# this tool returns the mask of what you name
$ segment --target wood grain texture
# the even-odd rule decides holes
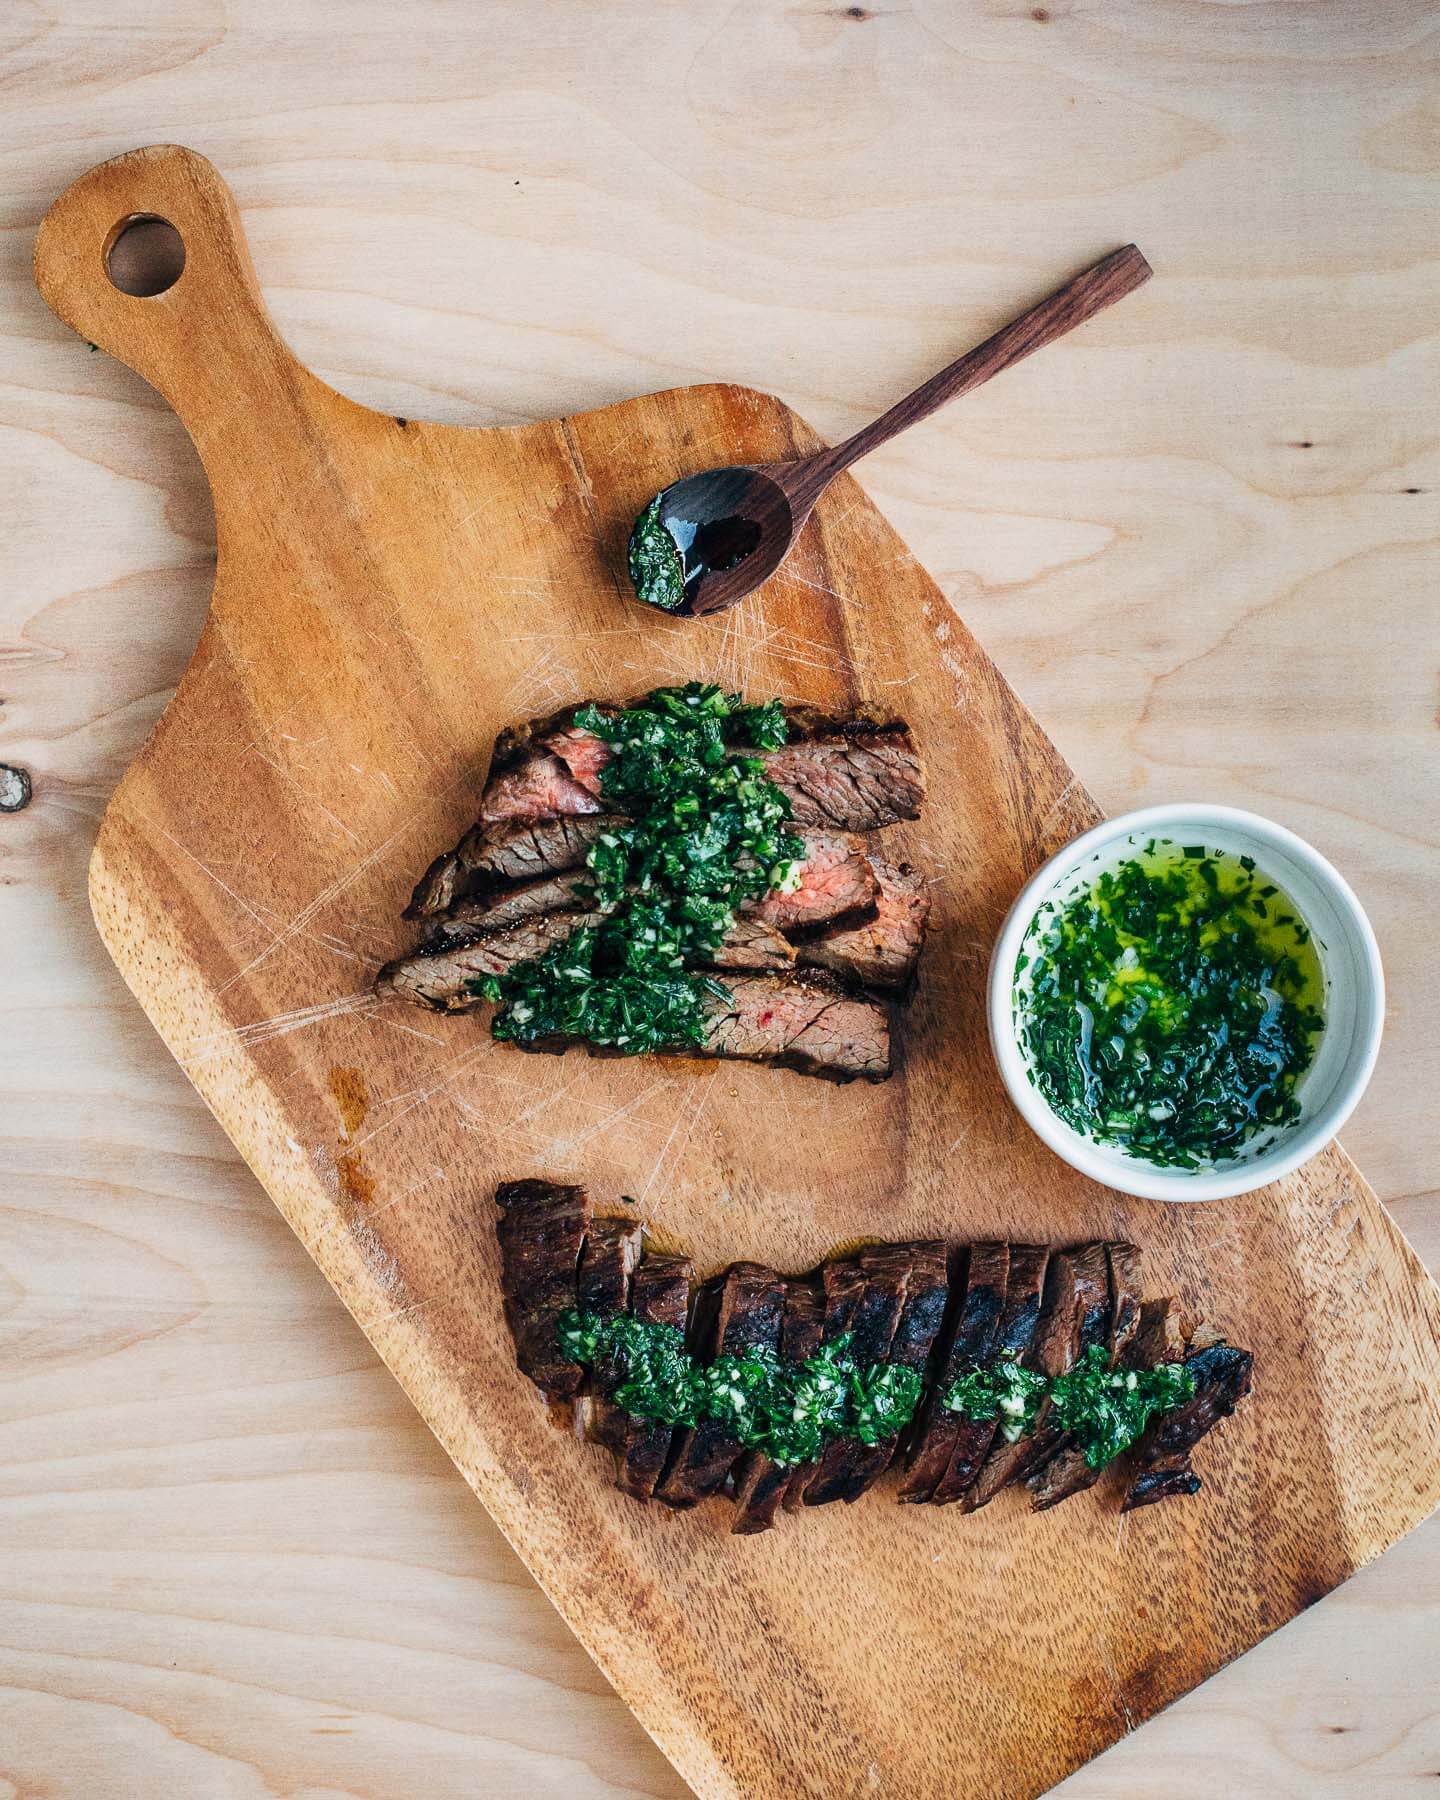
[[[210,617],[177,694],[107,808],[90,872],[91,906],[110,953],[178,1060],[445,1447],[637,1716],[701,1795],[1037,1793],[1324,1594],[1426,1515],[1440,1498],[1440,1296],[1338,1148],[1259,1198],[1191,1211],[1124,1204],[1049,1158],[1002,1098],[984,1037],[982,971],[993,932],[1024,875],[1096,814],[1093,804],[876,509],[845,479],[829,491],[787,566],[744,610],[699,623],[637,613],[616,571],[631,518],[670,472],[720,462],[772,463],[816,446],[781,403],[733,386],[680,390],[536,426],[466,433],[358,408],[296,364],[266,319],[227,189],[198,155],[167,147],[118,157],[75,182],[47,213],[34,253],[39,289],[66,323],[143,374],[176,408],[206,465],[220,546]],[[739,1253],[795,1268],[857,1234],[1048,1239],[1131,1234],[1146,1246],[1148,1277],[1258,1351],[1262,1400],[1227,1431],[1223,1472],[1196,1506],[1165,1508],[1119,1531],[1090,1505],[1038,1520],[1011,1504],[976,1522],[862,1506],[754,1544],[718,1531],[711,1508],[658,1525],[594,1478],[593,1457],[560,1439],[509,1362],[488,1196],[496,1179],[535,1170],[637,1195],[639,1217],[713,1267]],[[866,700],[904,707],[932,767],[928,811],[895,845],[936,878],[925,982],[905,1018],[896,1079],[861,1093],[749,1067],[520,1059],[465,1020],[425,1023],[372,996],[363,976],[396,946],[394,916],[416,870],[468,823],[487,744],[516,714],[693,675],[842,712]],[[167,218],[186,243],[184,275],[165,293],[139,300],[108,283],[103,252],[127,217]]]
[[[4,195],[4,755],[35,770],[36,803],[3,825],[4,995],[5,1476],[3,1772],[22,1793],[587,1793],[679,1791],[440,1458],[114,980],[85,915],[84,868],[94,818],[186,662],[208,600],[212,535],[203,477],[176,421],[122,366],[78,349],[29,289],[29,241],[47,200],[95,157],[156,136],[196,140],[233,173],[272,307],[305,359],[358,399],[465,423],[533,418],[683,380],[736,376],[782,391],[834,439],[1044,286],[1061,252],[1076,261],[1133,232],[1164,267],[1123,332],[1022,372],[865,466],[864,479],[1108,807],[1207,791],[1275,813],[1322,844],[1355,878],[1379,926],[1396,997],[1378,1081],[1346,1135],[1427,1256],[1440,1254],[1434,1175],[1440,1037],[1426,936],[1436,875],[1433,598],[1433,56],[1423,10],[1125,5],[877,13],[636,8],[605,38],[570,5],[466,19],[438,9],[349,8],[343,63],[330,17],[242,3],[155,8],[141,31],[74,3],[5,19]],[[1066,1785],[1075,1794],[1424,1792],[1440,1762],[1427,1660],[1436,1603],[1434,1525]],[[783,211],[758,199],[777,164],[796,176]],[[775,71],[755,96],[725,90],[729,68]]]

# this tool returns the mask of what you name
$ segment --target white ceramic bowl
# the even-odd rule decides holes
[[[1345,1123],[1366,1088],[1378,1053],[1384,1014],[1384,974],[1373,930],[1353,891],[1327,860],[1291,831],[1250,812],[1202,803],[1149,807],[1106,822],[1075,839],[1044,865],[1020,892],[999,933],[989,970],[988,1021],[994,1053],[1009,1095],[1027,1122],[1052,1150],[1083,1173],[1121,1192],[1168,1201],[1196,1201],[1244,1194],[1294,1170],[1324,1146]],[[1296,1086],[1301,1112],[1290,1124],[1258,1134],[1232,1159],[1195,1170],[1163,1168],[1080,1134],[1056,1116],[1033,1081],[1016,1032],[1014,990],[1016,961],[1034,916],[1045,900],[1064,901],[1102,870],[1158,836],[1204,845],[1211,850],[1253,856],[1259,868],[1288,894],[1319,948],[1325,986],[1324,1023],[1313,1061]]]

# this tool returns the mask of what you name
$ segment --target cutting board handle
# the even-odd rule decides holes
[[[321,384],[291,356],[264,307],[232,194],[210,162],[181,145],[159,145],[132,151],[99,165],[75,181],[53,204],[40,227],[33,258],[37,287],[52,310],[84,338],[131,367],[160,392],[180,415],[208,468],[213,439],[264,423],[272,440],[280,416],[301,406]],[[184,247],[184,265],[177,279],[165,291],[140,297],[116,287],[108,272],[109,252],[127,225],[146,218],[165,220],[177,230]]]

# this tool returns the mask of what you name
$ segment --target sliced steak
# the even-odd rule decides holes
[[[707,1284],[707,1303],[700,1312],[692,1351],[707,1363],[722,1355],[742,1355],[758,1347],[778,1349],[784,1301],[784,1281],[774,1270],[752,1263],[736,1263],[714,1284]],[[722,1421],[704,1418],[696,1426],[677,1432],[667,1469],[654,1490],[655,1498],[676,1510],[686,1510],[721,1487],[743,1449],[739,1441]]]
[[[868,1289],[868,1276],[860,1266],[858,1256],[833,1259],[823,1264],[819,1272],[822,1308],[820,1348],[832,1345],[852,1331],[857,1313]],[[803,1503],[805,1490],[818,1466],[818,1461],[799,1465],[792,1471],[784,1492],[783,1504],[787,1511],[797,1510]]]
[[[584,1370],[560,1356],[556,1334],[558,1314],[577,1305],[577,1272],[583,1242],[591,1222],[591,1204],[583,1188],[530,1179],[501,1184],[495,1195],[498,1208],[497,1236],[502,1256],[501,1289],[506,1319],[514,1341],[519,1367],[550,1400],[573,1396],[581,1386]]]
[[[1049,1247],[1025,1244],[1011,1244],[1009,1250],[1005,1298],[989,1362],[1003,1356],[1033,1368],[1050,1258]],[[991,1454],[1006,1445],[998,1420],[961,1420],[948,1466],[937,1482],[930,1497],[935,1504],[963,1503],[968,1509],[972,1489]]]
[[[483,997],[469,985],[486,977],[503,976],[521,964],[532,961],[569,938],[579,926],[599,924],[604,916],[597,913],[559,913],[520,921],[509,928],[448,949],[396,959],[382,968],[376,979],[376,991],[383,996],[394,996],[438,1012],[452,1013],[470,1010],[483,1004]]]
[[[573,779],[560,758],[543,750],[525,758],[512,767],[491,775],[482,792],[478,821],[483,827],[513,821],[531,821],[566,816],[597,815],[604,810],[596,793]]]
[[[823,935],[801,946],[801,963],[828,968],[865,986],[888,991],[902,991],[912,983],[923,946],[930,904],[923,876],[906,865],[892,865],[872,857],[869,862],[878,886],[876,910],[873,919],[852,926],[827,930]]]
[[[1140,1276],[1140,1253],[1134,1245],[1119,1242],[1106,1244],[1110,1291],[1108,1349],[1109,1367],[1135,1366],[1131,1354],[1141,1321]],[[1035,1510],[1045,1510],[1094,1485],[1104,1470],[1090,1467],[1082,1450],[1066,1439],[1046,1465],[1029,1476]]]
[[[899,1490],[900,1502],[917,1503],[928,1500],[946,1471],[963,1431],[975,1423],[942,1406],[941,1399],[960,1375],[988,1365],[994,1356],[1005,1293],[1009,1261],[1008,1244],[974,1244],[967,1253],[964,1281],[955,1283],[961,1299],[953,1317],[949,1341],[941,1344],[935,1377],[917,1414],[909,1439],[908,1468]],[[994,1429],[993,1422],[985,1439],[986,1450]]]
[[[851,1357],[860,1366],[887,1361],[904,1305],[910,1275],[916,1260],[915,1244],[888,1244],[867,1247],[856,1254],[856,1264],[865,1278],[865,1286],[853,1313]],[[808,1507],[851,1497],[864,1475],[870,1448],[851,1439],[834,1438],[827,1444],[803,1490],[803,1503]]]
[[[1193,1494],[1203,1484],[1189,1467],[1192,1448],[1240,1403],[1250,1390],[1254,1355],[1220,1340],[1190,1350],[1182,1362],[1196,1383],[1195,1395],[1181,1406],[1153,1421],[1131,1452],[1131,1477],[1121,1509],[1127,1511],[1179,1494]]]
[[[805,938],[835,926],[859,923],[877,916],[881,887],[862,840],[854,833],[813,830],[800,834],[805,846],[804,860],[798,866],[799,886],[787,893],[774,888],[754,905],[755,915],[793,938]]]
[[[737,745],[735,754],[759,757],[769,778],[787,794],[795,822],[864,832],[918,816],[925,795],[924,769],[903,721],[861,717],[840,720],[803,707],[786,710],[791,740],[779,749],[759,752]],[[573,708],[500,734],[482,798],[481,820],[550,817],[594,812],[603,804],[601,774],[612,754],[602,740],[573,725]]]
[[[639,1321],[676,1327],[683,1332],[687,1325],[694,1272],[690,1259],[681,1255],[645,1254],[631,1279],[631,1313]],[[623,1431],[618,1433],[613,1447],[617,1458],[617,1486],[633,1499],[648,1500],[666,1464],[674,1436],[674,1428],[667,1424],[626,1415]]]
[[[1052,1380],[1072,1368],[1087,1341],[1104,1342],[1108,1305],[1108,1276],[1104,1245],[1097,1242],[1059,1253],[1050,1260],[1045,1306],[1036,1338],[1035,1367]],[[1025,1479],[1056,1447],[1060,1435],[1051,1418],[1049,1397],[1043,1398],[1030,1432],[1012,1443],[999,1436],[964,1504],[969,1512],[986,1504],[1007,1484]]]
[[[734,1475],[736,1513],[732,1529],[735,1534],[749,1535],[771,1528],[794,1475],[794,1465],[779,1465],[762,1452],[750,1451],[741,1458]],[[796,1277],[786,1282],[780,1341],[780,1355],[786,1362],[798,1365],[807,1362],[822,1347],[825,1310],[824,1294],[817,1276]]]
[[[946,1244],[932,1241],[909,1245],[915,1256],[908,1275],[903,1307],[885,1360],[888,1364],[918,1370],[923,1377],[943,1321],[949,1294],[948,1255]],[[871,1446],[857,1445],[842,1499],[852,1504],[878,1480],[893,1462],[901,1434],[895,1432]]]
[[[800,885],[790,893],[772,892],[742,909],[749,924],[748,943],[764,945],[767,961],[736,964],[726,959],[716,966],[779,967],[794,962],[794,955],[780,934],[801,938],[875,917],[882,891],[861,839],[854,834],[814,831],[800,833],[806,852],[798,867]],[[575,865],[503,888],[483,887],[474,892],[461,880],[459,893],[444,908],[425,912],[432,921],[423,946],[426,953],[472,941],[475,937],[548,912],[585,910],[589,897],[584,891],[590,876],[584,861],[589,842],[577,848]],[[526,826],[515,841],[526,843],[541,834],[543,828]],[[720,955],[734,942],[745,942],[737,923]]]
[[[601,814],[584,817],[563,817],[537,822],[519,821],[491,827],[476,825],[451,849],[435,859],[417,885],[403,916],[408,919],[429,918],[443,912],[475,890],[502,881],[524,881],[581,867],[592,844],[623,821],[612,815]]]
[[[851,831],[869,831],[918,817],[925,794],[924,770],[905,725],[874,727],[859,724],[837,727],[835,735],[801,739],[761,755],[766,775],[788,796],[793,820],[800,825],[830,826]]]
[[[467,896],[430,921],[422,945],[422,954],[432,954],[439,950],[463,946],[478,938],[545,914],[584,911],[590,894],[576,891],[586,889],[590,871],[583,869],[545,876],[490,893]]]
[[[629,1312],[631,1279],[642,1254],[642,1226],[622,1219],[596,1219],[587,1234],[580,1257],[576,1288],[578,1309],[606,1319]],[[586,1395],[579,1403],[579,1418],[587,1439],[618,1451],[625,1446],[628,1419],[610,1398],[626,1374],[623,1360],[606,1356],[591,1365]]]
[[[884,1008],[876,1002],[848,995],[823,971],[803,976],[746,975],[727,983],[728,998],[709,1001],[706,1043],[699,1054],[727,1059],[763,1062],[842,1082],[857,1078],[880,1082],[891,1074],[889,1018]]]

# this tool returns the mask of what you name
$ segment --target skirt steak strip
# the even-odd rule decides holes
[[[714,1286],[714,1301],[701,1314],[695,1352],[708,1360],[725,1354],[742,1355],[755,1348],[778,1349],[784,1301],[784,1281],[777,1273],[761,1265],[743,1262],[732,1265]],[[675,1510],[686,1510],[720,1488],[742,1452],[742,1445],[723,1422],[704,1418],[696,1426],[677,1432],[668,1467],[654,1490],[655,1498]]]
[[[1133,1244],[1115,1242],[1106,1245],[1110,1293],[1108,1361],[1111,1370],[1129,1362],[1129,1355],[1141,1323],[1140,1276],[1140,1254]],[[1094,1485],[1103,1471],[1089,1467],[1083,1452],[1067,1439],[1047,1464],[1029,1477],[1035,1510],[1045,1510]]]
[[[631,1280],[631,1313],[639,1321],[676,1327],[683,1332],[687,1324],[695,1269],[689,1258],[680,1255],[645,1254]],[[649,1500],[668,1458],[675,1430],[665,1423],[627,1416],[624,1430],[614,1445],[617,1462],[617,1487],[634,1499]]]
[[[943,1406],[939,1400],[961,1374],[987,1365],[994,1356],[1008,1273],[1009,1247],[1004,1242],[972,1245],[966,1259],[964,1280],[955,1284],[960,1297],[948,1341],[942,1341],[935,1377],[912,1428],[907,1455],[908,1468],[898,1494],[901,1502],[918,1503],[929,1500],[946,1471],[965,1429],[975,1424]],[[988,1450],[993,1423],[984,1440]]]
[[[735,1534],[748,1535],[771,1528],[794,1475],[794,1467],[778,1464],[762,1452],[750,1451],[742,1458],[735,1471],[735,1518],[732,1529]],[[787,1361],[800,1365],[815,1355],[822,1346],[825,1311],[824,1292],[817,1277],[807,1276],[787,1280],[781,1327],[780,1354]]]
[[[629,1312],[632,1277],[642,1253],[642,1226],[622,1219],[595,1220],[587,1234],[580,1257],[576,1288],[578,1309],[605,1317]],[[586,1440],[602,1444],[618,1452],[626,1447],[627,1415],[610,1398],[625,1376],[624,1360],[606,1357],[592,1365],[586,1394],[579,1404],[579,1416]]]
[[[580,1365],[562,1359],[556,1339],[557,1315],[576,1305],[578,1268],[583,1242],[591,1223],[592,1209],[585,1189],[531,1179],[502,1184],[495,1195],[501,1214],[496,1228],[502,1257],[501,1291],[506,1319],[515,1343],[519,1366],[549,1399],[569,1398],[579,1390],[585,1373]]]

